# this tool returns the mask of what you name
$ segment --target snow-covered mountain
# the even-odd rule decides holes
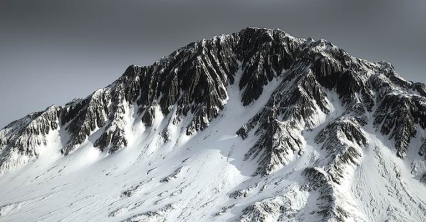
[[[84,99],[76,99],[63,106],[52,106],[41,112],[33,113],[8,125],[0,131],[0,221],[426,221],[426,85],[404,80],[388,62],[371,62],[350,56],[343,50],[324,40],[295,38],[280,30],[246,28],[239,32],[193,43],[179,49],[149,66],[129,66],[121,77],[106,88],[100,89]]]

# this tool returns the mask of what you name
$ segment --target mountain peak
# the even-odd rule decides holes
[[[281,221],[287,218],[310,221],[336,220],[343,221],[373,221],[400,218],[416,221],[425,220],[426,211],[424,207],[426,168],[424,155],[426,151],[426,88],[424,84],[404,80],[387,61],[372,62],[354,57],[328,41],[296,38],[278,29],[248,27],[238,32],[193,42],[177,50],[148,66],[130,65],[116,81],[83,99],[77,99],[63,106],[52,106],[44,111],[31,114],[10,124],[0,131],[0,179],[22,175],[31,179],[33,171],[39,176],[27,184],[39,182],[39,178],[59,182],[74,178],[82,184],[108,184],[106,190],[101,189],[109,207],[101,207],[102,214],[86,212],[97,220],[113,220],[117,217],[131,221],[146,220],[175,220],[179,221],[236,219],[242,221]],[[0,207],[0,211],[26,205],[26,201]],[[86,207],[84,200],[80,205],[72,198],[63,201]],[[77,185],[72,192],[83,193]],[[7,186],[11,186],[7,179],[2,179]]]

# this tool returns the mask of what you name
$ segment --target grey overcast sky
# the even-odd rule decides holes
[[[337,0],[270,0],[254,1],[246,0],[182,1],[84,0],[1,0],[0,8],[0,128],[12,121],[22,117],[31,112],[43,110],[53,104],[62,105],[76,97],[85,97],[98,88],[102,88],[117,79],[129,64],[148,65],[178,48],[194,41],[216,35],[235,32],[249,26],[272,28],[279,28],[296,37],[326,39],[347,51],[352,55],[373,61],[384,60],[391,62],[399,73],[408,80],[426,82],[424,67],[426,60],[426,0],[359,0],[355,1]]]

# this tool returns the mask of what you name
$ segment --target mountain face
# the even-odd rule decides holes
[[[371,62],[350,56],[347,52],[324,40],[295,38],[280,30],[246,28],[239,32],[193,43],[179,49],[149,66],[129,66],[117,81],[83,99],[76,99],[63,106],[52,106],[41,112],[33,113],[8,125],[0,132],[0,221],[24,220],[71,221],[357,221],[426,221],[426,84],[404,80],[388,62]]]

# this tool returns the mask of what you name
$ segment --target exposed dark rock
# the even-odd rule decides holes
[[[257,174],[265,175],[268,174],[281,165],[289,163],[291,160],[291,155],[299,152],[302,145],[302,142],[299,134],[300,132],[294,130],[291,125],[296,124],[296,123],[283,124],[273,119],[268,125],[269,125],[262,137],[256,143],[249,151],[245,156],[245,160],[252,156],[254,158],[261,154],[259,158],[259,163],[260,167],[256,173]]]
[[[11,166],[17,165],[10,160],[14,152],[21,156],[27,156],[31,158],[35,158],[40,154],[36,148],[43,145],[47,146],[47,140],[46,135],[53,131],[59,130],[60,126],[59,121],[59,116],[62,108],[58,106],[52,106],[43,111],[30,114],[20,120],[12,122],[0,131],[0,172],[7,170]]]
[[[416,82],[418,83],[413,83],[411,86],[413,90],[417,91],[421,96],[426,97],[426,85],[424,83],[420,83]]]
[[[425,173],[420,180],[420,182],[421,182],[426,185],[426,173]]]
[[[301,42],[289,36],[281,31],[248,28],[240,32],[239,44],[237,46],[238,58],[243,64],[243,74],[239,86],[242,91],[242,99],[243,105],[248,105],[259,97],[263,91],[263,87],[269,83],[274,77],[280,75],[283,70],[290,68],[295,59],[295,50]]]
[[[344,173],[350,165],[357,165],[362,157],[361,150],[357,147],[363,148],[367,146],[368,144],[367,138],[361,130],[358,122],[354,119],[338,119],[328,125],[316,136],[315,141],[317,143],[322,144],[322,149],[329,151],[326,158],[327,162],[324,168],[329,175],[332,181],[341,185],[341,181],[344,177]],[[355,147],[351,144],[357,145]]]
[[[426,160],[426,156],[425,153],[426,155],[426,141],[424,141],[419,150],[418,154],[421,156],[425,155],[425,157]]]
[[[74,115],[72,114],[77,113],[75,117],[71,120],[69,124],[66,128],[70,135],[70,139],[66,147],[62,149],[62,153],[66,155],[70,153],[77,145],[82,144],[93,131],[98,128],[103,127],[107,119],[109,113],[107,104],[109,99],[109,94],[106,94],[104,90],[98,90],[87,98],[78,102],[80,103],[66,108],[64,113],[65,117],[62,117],[62,119],[71,119],[65,116],[69,115]],[[72,108],[81,108],[77,111]]]
[[[292,159],[292,154],[297,153],[303,149],[302,144],[301,130],[312,128],[317,124],[312,117],[319,112],[329,113],[329,110],[326,95],[322,88],[309,71],[306,71],[305,63],[301,62],[296,68],[285,73],[284,78],[269,100],[264,108],[236,133],[245,138],[248,132],[255,127],[259,126],[254,135],[260,136],[255,146],[250,149],[246,156],[246,159],[253,155],[253,158],[262,153],[259,159],[260,164],[257,172],[263,175],[268,174],[273,170],[280,166],[287,164]],[[294,73],[302,71],[307,75],[294,75]]]
[[[375,118],[374,122],[375,126],[379,128],[381,133],[385,135],[389,135],[389,139],[395,139],[395,147],[397,151],[397,155],[400,157],[404,157],[408,148],[409,143],[416,133],[416,124],[419,124],[424,130],[426,122],[426,98],[414,95],[389,93],[383,98],[374,114]]]
[[[339,195],[334,185],[330,183],[330,178],[328,174],[322,170],[318,168],[307,168],[303,171],[303,175],[307,178],[308,182],[301,190],[314,191],[318,191],[320,195],[318,199],[318,210],[311,211],[310,214],[315,214],[323,218],[321,219],[325,221],[332,220],[341,221],[345,221],[349,218],[358,218],[353,214],[356,212],[348,212],[342,204],[344,204],[344,201],[336,201],[336,195]]]
[[[313,72],[314,72],[319,83],[328,89],[332,89],[335,87],[339,80],[343,72],[343,67],[336,61],[331,60],[326,57],[322,57],[324,58],[318,59],[314,62],[313,68]],[[339,86],[341,85],[340,83]]]

